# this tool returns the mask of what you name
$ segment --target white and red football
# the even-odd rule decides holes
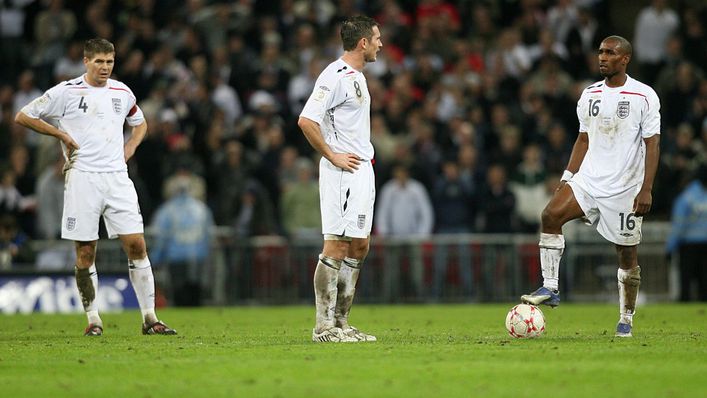
[[[541,310],[535,306],[527,304],[519,304],[510,309],[507,315],[505,325],[510,335],[516,338],[534,338],[539,336],[545,331],[545,319]]]

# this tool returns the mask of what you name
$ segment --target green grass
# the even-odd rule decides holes
[[[179,331],[179,336],[141,336],[138,313],[104,314],[105,335],[98,338],[81,337],[84,315],[0,316],[0,397],[12,397],[394,397],[704,397],[707,368],[705,336],[707,317],[704,305],[645,305],[636,316],[633,339],[613,338],[617,309],[615,305],[563,305],[555,310],[546,309],[547,327],[545,335],[535,340],[510,339],[502,325],[510,305],[467,305],[445,306],[354,306],[352,322],[379,337],[378,343],[318,344],[309,342],[314,313],[313,307],[250,307],[159,311],[162,318]]]

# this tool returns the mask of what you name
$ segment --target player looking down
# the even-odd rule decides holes
[[[150,261],[147,255],[142,217],[135,188],[128,175],[126,162],[134,155],[136,149],[147,133],[147,124],[132,92],[125,84],[110,78],[115,60],[115,51],[112,43],[104,39],[92,39],[85,42],[83,62],[86,68],[85,74],[72,80],[61,82],[23,108],[16,116],[16,122],[39,133],[57,138],[61,144],[65,159],[65,183],[61,238],[75,241],[76,257],[75,275],[80,297],[88,319],[88,326],[83,333],[87,336],[103,335],[103,325],[96,304],[98,281],[95,259],[100,216],[103,216],[109,238],[119,238],[128,258],[129,276],[137,297],[143,318],[142,333],[171,335],[177,333],[158,319],[155,313],[155,284]],[[132,127],[131,138],[124,142],[123,128],[125,121]]]

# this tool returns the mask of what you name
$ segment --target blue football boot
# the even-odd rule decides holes
[[[615,336],[620,337],[632,337],[632,325],[628,323],[622,323],[622,321],[618,321],[620,322],[617,325],[616,332]]]
[[[560,298],[559,291],[552,291],[545,287],[541,287],[532,293],[525,295],[521,296],[521,302],[534,305],[547,305],[551,307],[557,307],[560,303]]]

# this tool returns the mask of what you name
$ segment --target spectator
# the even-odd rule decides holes
[[[478,204],[473,191],[474,187],[461,177],[459,167],[455,160],[447,160],[442,165],[443,177],[436,182],[433,194],[436,224],[435,231],[441,234],[462,234],[474,232],[476,212]],[[436,247],[434,259],[434,279],[432,296],[437,299],[441,297],[448,268],[448,259],[450,249],[456,248],[457,254],[457,262],[462,278],[463,292],[466,297],[471,296],[471,260],[469,242],[456,244],[439,243]]]
[[[38,237],[42,239],[47,239],[51,240],[60,238],[61,226],[61,221],[63,209],[64,195],[64,177],[63,173],[64,163],[64,159],[60,156],[56,156],[54,162],[41,173],[37,181],[36,194],[37,192],[37,219],[36,228]]]
[[[214,225],[212,213],[208,207],[200,200],[192,196],[194,176],[183,170],[178,174],[171,177],[167,180],[171,182],[166,202],[159,206],[154,217],[152,225],[155,232],[155,238],[152,249],[152,257],[155,264],[165,266],[169,273],[173,304],[177,306],[201,306],[202,280],[209,256],[211,244],[211,230]]]
[[[65,54],[55,61],[53,74],[54,78],[54,82],[59,82],[71,79],[81,75],[85,72],[85,67],[83,63],[83,44],[79,41],[72,41],[69,45]]]
[[[513,217],[516,199],[514,195],[509,188],[507,181],[506,172],[502,165],[494,164],[487,170],[486,188],[481,197],[483,220],[481,230],[485,233],[510,233],[514,231],[514,219]]]
[[[408,166],[399,163],[393,167],[393,179],[382,186],[375,213],[375,225],[380,236],[388,238],[414,239],[410,242],[393,243],[389,265],[385,268],[384,283],[384,297],[389,300],[400,296],[396,290],[399,285],[401,264],[400,262],[401,248],[408,252],[411,264],[411,272],[413,288],[417,294],[421,293],[423,274],[421,244],[417,240],[427,238],[432,233],[434,220],[433,208],[425,187],[418,181],[410,178]]]
[[[702,301],[707,301],[707,164],[703,164],[698,171],[697,177],[678,197],[674,203],[672,214],[672,229],[666,245],[666,252],[670,255],[678,255],[678,260],[680,275],[680,301],[689,301],[695,299]],[[695,285],[697,294],[695,296],[693,289],[693,284]]]
[[[667,7],[667,0],[652,0],[651,5],[643,8],[639,13],[636,19],[635,26],[635,31],[633,43],[634,47],[634,55],[639,64],[645,83],[651,85],[656,79],[666,55],[665,50],[667,41],[672,34],[679,26],[680,22],[678,16],[675,11]]]
[[[540,225],[540,216],[544,207],[551,197],[547,195],[546,188],[546,175],[542,159],[542,153],[540,147],[535,144],[527,145],[523,150],[523,160],[514,171],[509,187],[511,191],[516,198],[516,204],[514,213],[518,216],[519,224],[519,231],[526,233],[538,233]]]
[[[312,161],[302,157],[296,160],[295,167],[297,180],[283,187],[282,204],[281,210],[283,227],[288,236],[293,238],[314,237],[318,238],[321,234],[321,224],[319,198],[319,188],[317,182],[313,177],[314,171]]]
[[[8,270],[17,265],[26,265],[33,264],[34,255],[29,246],[29,238],[19,228],[13,215],[8,214],[0,215],[0,270]]]
[[[273,204],[266,190],[260,183],[253,179],[246,182],[245,189],[240,199],[240,210],[235,219],[233,225],[236,236],[243,238],[255,236],[260,236],[273,235],[277,234],[276,217]]]

